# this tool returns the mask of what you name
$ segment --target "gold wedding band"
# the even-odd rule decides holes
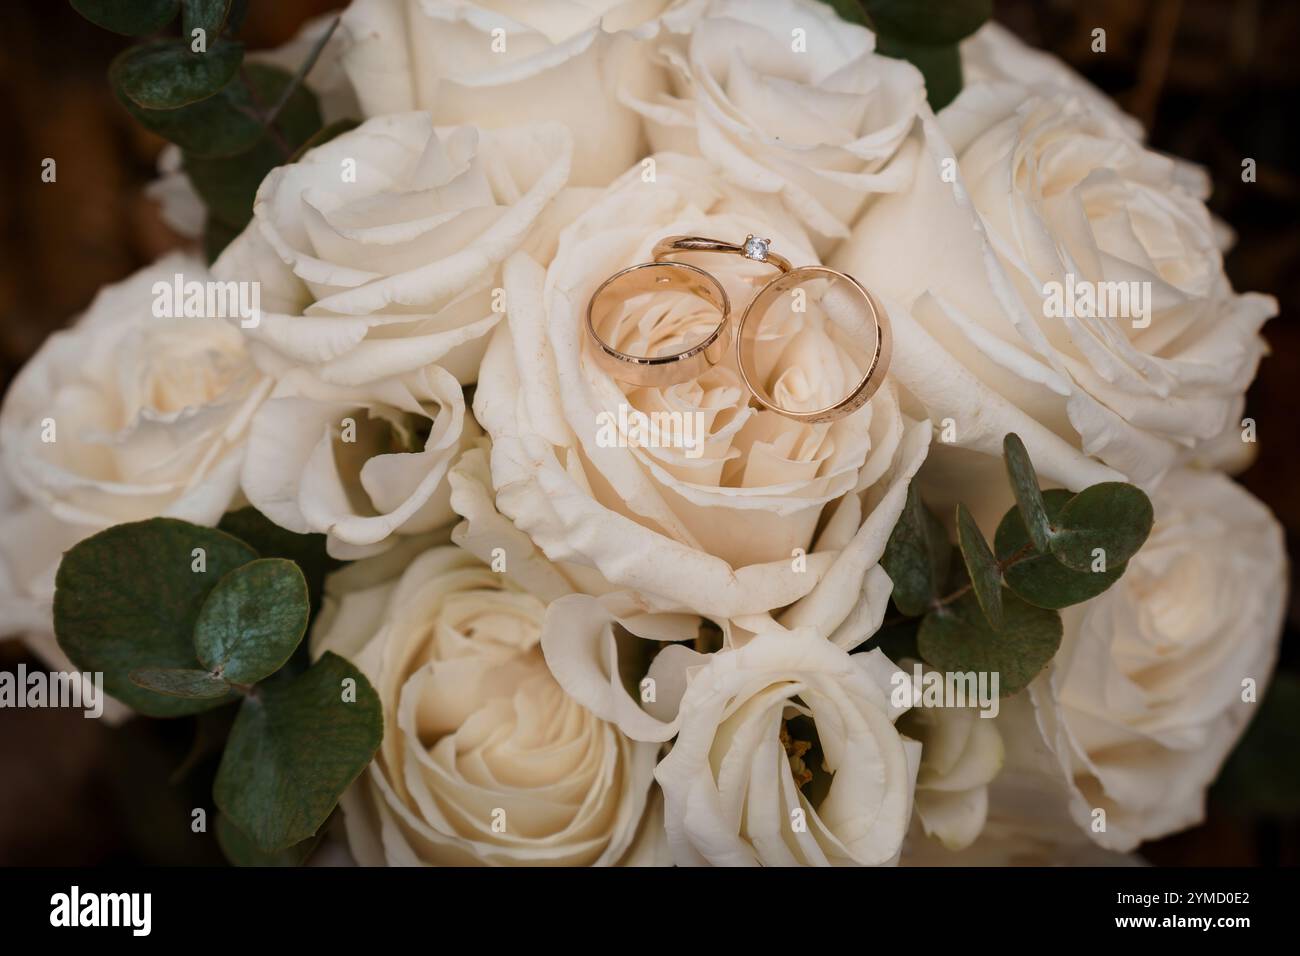
[[[830,422],[848,415],[865,405],[881,386],[892,355],[892,335],[886,313],[874,296],[855,279],[848,275],[822,266],[803,266],[776,277],[759,291],[744,312],[735,332],[737,362],[743,381],[760,405],[794,420],[810,423]],[[867,349],[857,332],[846,327],[846,315],[829,314],[837,310],[826,308],[827,295],[822,298],[823,311],[827,311],[826,331],[830,338],[853,357],[859,358],[858,367],[867,369],[852,391],[844,398],[832,405],[809,411],[799,411],[782,407],[762,383],[754,362],[755,326],[746,327],[751,318],[758,320],[779,295],[805,282],[820,278],[846,281],[852,293],[856,293],[866,305],[875,329],[875,349]]]
[[[632,385],[656,387],[692,380],[723,360],[730,341],[730,302],[722,286],[710,273],[689,264],[668,261],[638,264],[624,269],[605,280],[593,293],[588,303],[586,315],[587,331],[595,346],[594,356],[598,364],[613,378]],[[659,356],[638,356],[623,352],[607,342],[598,331],[624,300],[640,294],[665,291],[683,292],[700,298],[718,310],[721,318],[711,332],[700,341],[677,353]]]
[[[750,234],[741,245],[705,237],[681,235],[665,237],[654,246],[652,258],[656,261],[664,261],[673,255],[688,252],[706,252],[738,255],[757,262],[773,266],[783,273],[789,273],[792,264],[784,257],[770,251],[770,239],[756,237]]]

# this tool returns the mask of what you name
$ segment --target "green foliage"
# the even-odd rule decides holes
[[[901,611],[908,616],[920,616],[940,594],[940,590],[947,578],[951,552],[944,527],[921,501],[915,486],[909,488],[903,512],[888,541],[881,563],[894,583],[893,599]]]
[[[71,0],[72,7],[84,17],[102,28],[124,35],[135,36],[147,34],[160,30],[174,20],[180,6],[180,0]]]
[[[1014,556],[1021,555],[1019,560],[1007,567],[1005,574],[1007,586],[1021,598],[1039,607],[1057,609],[1084,602],[1103,592],[1123,574],[1127,565],[1123,562],[1110,564],[1104,572],[1076,571],[1064,565],[1051,554],[1038,551],[1030,540],[1020,510],[1014,506],[1004,516],[995,534],[995,548],[998,560],[1008,564]],[[1042,493],[1049,520],[1055,520],[1061,509],[1073,496],[1068,490],[1054,489]]]
[[[1001,571],[986,540],[966,506],[959,503],[956,513],[956,526],[958,545],[977,601],[990,625],[995,629],[1002,627]]]
[[[112,527],[77,544],[65,554],[56,575],[54,622],[58,644],[81,671],[103,671],[105,690],[137,711],[151,716],[164,717],[186,715],[221,703],[210,698],[180,698],[148,690],[129,679],[132,672],[144,669],[199,669],[191,635],[204,600],[223,575],[257,557],[250,547],[227,534],[172,519],[160,518]],[[202,570],[196,570],[195,549],[202,549]]]
[[[363,770],[382,740],[383,720],[378,696],[363,674],[343,658],[328,652],[305,673],[286,682],[260,685],[257,692],[246,697],[229,739],[213,792],[218,806],[263,853],[283,850],[314,835],[333,809],[343,791]],[[347,680],[355,681],[355,700],[348,700],[345,692]]]
[[[954,100],[963,87],[963,75],[958,47],[954,45],[934,46],[912,43],[894,36],[878,35],[876,51],[884,56],[908,61],[920,71],[924,79],[928,103],[937,112]]]
[[[219,39],[205,52],[191,52],[190,45],[182,40],[167,39],[132,47],[116,56],[109,69],[110,84],[136,106],[151,111],[175,110],[213,96],[233,80],[243,60],[243,44]]]
[[[962,90],[962,75],[958,43],[974,32],[992,16],[992,0],[825,0],[845,20],[867,26],[876,33],[876,51],[883,55],[911,62],[924,76],[929,104],[936,112],[949,104]]]
[[[104,689],[146,715],[164,717],[191,715],[243,699],[229,731],[213,794],[229,821],[219,837],[231,860],[252,865],[291,862],[310,849],[310,841],[347,787],[365,767],[382,740],[383,722],[378,696],[362,673],[347,661],[330,653],[313,665],[287,666],[308,628],[311,603],[308,581],[296,558],[319,580],[327,565],[321,536],[294,536],[247,509],[225,516],[223,527],[251,539],[257,548],[228,532],[163,517],[114,527],[81,542],[66,553],[56,574],[55,626],[58,643],[81,670],[104,672]],[[209,738],[201,752],[215,751],[217,743]]]
[[[938,520],[921,502],[914,483],[880,561],[894,583],[893,603],[902,616],[888,620],[874,646],[907,648],[914,633],[916,652],[930,665],[944,671],[998,672],[1002,696],[1018,692],[1042,670],[1059,648],[1063,630],[1058,609],[1091,599],[1117,581],[1152,529],[1150,500],[1139,488],[1120,482],[1101,483],[1076,494],[1063,490],[1041,491],[1024,443],[1013,433],[1004,439],[1004,458],[1016,505],[1002,517],[991,549],[966,506],[959,504],[955,511],[956,549]]]
[[[304,575],[293,562],[280,558],[261,558],[229,572],[209,594],[194,626],[194,644],[199,661],[215,675],[233,684],[251,684],[268,677],[284,665],[305,634],[309,615],[308,591]]]
[[[980,672],[999,674],[999,694],[1005,697],[1020,691],[1045,667],[1059,648],[1062,635],[1062,622],[1057,612],[1032,606],[1004,588],[1001,595],[1001,626],[994,628],[971,593],[926,615],[921,624],[918,636],[918,650],[925,661],[943,672]]]
[[[973,33],[992,16],[993,0],[861,0],[873,26],[879,33],[908,43],[933,47],[953,45]]]
[[[182,34],[188,43],[195,29],[203,29],[209,38],[218,36],[225,27],[231,11],[231,0],[183,0],[182,17]]]
[[[216,837],[223,853],[232,865],[244,867],[294,867],[302,865],[319,843],[319,835],[282,850],[269,853],[264,852],[225,815],[218,813],[216,824]]]
[[[144,127],[182,148],[185,169],[209,213],[203,243],[210,262],[248,224],[258,186],[272,168],[295,160],[309,144],[321,142],[344,128],[337,124],[324,132],[317,100],[303,82],[335,28],[325,32],[294,75],[264,64],[245,62],[243,45],[233,39],[247,12],[248,0],[146,0],[72,0],[73,6],[94,23],[127,35],[150,34],[167,26],[181,13],[181,36],[157,38],[125,50],[114,59],[109,71],[110,86],[119,102]]]

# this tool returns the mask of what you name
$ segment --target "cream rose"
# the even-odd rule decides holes
[[[1265,348],[1257,330],[1277,307],[1267,295],[1234,294],[1224,273],[1214,225],[1204,205],[1206,182],[1183,165],[1146,150],[1114,112],[1095,108],[1094,97],[1077,90],[993,81],[971,85],[903,149],[919,158],[911,187],[873,202],[833,261],[900,304],[893,374],[924,403],[936,425],[948,424],[950,444],[996,455],[1007,431],[1021,434],[1042,476],[1073,489],[1120,475],[1149,488],[1167,471],[1238,419],[1245,389]]]
[[[373,555],[392,543],[394,536],[422,534],[443,526],[453,519],[446,475],[454,460],[481,432],[466,412],[462,388],[453,375],[434,364],[420,370],[351,389],[323,384],[298,369],[287,373],[253,419],[241,482],[249,501],[277,524],[297,533],[324,532],[331,555],[348,560]]]
[[[254,367],[238,328],[219,317],[173,317],[181,311],[169,296],[156,293],[155,286],[174,289],[177,274],[184,283],[205,283],[211,278],[200,260],[173,253],[116,285],[105,287],[72,329],[52,334],[12,382],[0,410],[0,453],[7,487],[0,522],[0,633],[28,633],[34,649],[57,667],[67,662],[53,640],[51,606],[55,574],[63,551],[84,538],[113,525],[161,515],[215,525],[237,494],[249,420],[272,386]]]
[[[386,735],[374,761],[341,800],[349,846],[361,865],[601,865],[648,860],[636,839],[646,811],[657,747],[634,742],[567,696],[548,672],[538,644],[547,604],[459,548],[437,547],[409,561],[416,540],[377,558],[351,565],[328,579],[325,606],[311,638],[314,655],[331,650],[353,659],[376,687],[383,705]],[[396,581],[387,574],[408,561],[409,565]]]
[[[897,394],[888,383],[863,410],[831,424],[807,425],[753,407],[730,358],[695,380],[664,388],[633,388],[615,381],[590,362],[583,319],[588,298],[603,278],[633,263],[646,261],[657,238],[676,233],[742,238],[748,233],[773,236],[773,248],[801,262],[813,259],[803,235],[770,199],[761,205],[719,183],[706,162],[660,155],[653,183],[631,171],[565,230],[548,269],[524,254],[513,257],[504,269],[509,321],[497,330],[483,364],[474,401],[475,416],[492,438],[491,477],[497,508],[584,592],[633,591],[648,610],[693,612],[717,619],[766,614],[805,599],[787,613],[787,626],[813,625],[851,647],[878,627],[891,585],[877,561],[903,504],[907,484],[926,452],[929,428],[902,415]],[[815,408],[839,398],[841,355],[822,331],[820,306],[809,298],[807,315],[794,316],[760,347],[759,363],[792,398]],[[643,352],[677,336],[688,339],[717,313],[651,296],[611,334],[626,351]],[[602,439],[602,424],[632,413],[671,413],[698,424],[695,448]],[[737,257],[712,256],[706,266],[727,285],[738,308],[752,295],[762,268]]]
[[[623,97],[646,118],[653,148],[701,154],[714,162],[720,174],[742,188],[780,196],[787,210],[816,234],[819,251],[849,235],[849,227],[870,195],[903,187],[912,174],[909,164],[891,162],[926,101],[922,76],[910,63],[874,54],[875,38],[869,30],[842,21],[827,4],[810,0],[714,0],[687,34],[663,31],[655,41],[656,54],[669,66],[670,88],[649,101]]]
[[[1112,589],[1090,602],[1064,611],[1065,635],[1061,649],[1048,670],[1029,686],[1041,748],[1008,762],[1051,778],[1076,825],[1101,846],[1121,851],[1198,823],[1203,818],[1205,792],[1256,710],[1273,670],[1285,604],[1286,562],[1281,528],[1263,505],[1223,475],[1181,469],[1171,474],[1152,497],[1157,520],[1150,538]],[[1104,811],[1104,829],[1099,829],[1098,809]]]
[[[897,726],[907,737],[921,742],[922,750],[915,791],[916,815],[923,831],[949,850],[964,850],[979,837],[985,825],[988,812],[988,786],[1002,768],[1004,757],[1003,743],[994,718],[981,716],[978,708],[949,706],[915,706],[900,718]],[[909,673],[916,662],[906,659],[901,664]]]
[[[654,771],[665,797],[665,823],[674,860],[679,865],[881,865],[896,862],[910,818],[920,745],[901,736],[894,724],[903,710],[891,704],[891,679],[898,669],[879,651],[850,655],[810,629],[762,633],[738,649],[715,653],[705,666],[691,672],[679,713],[680,730],[671,751]]]
[[[300,162],[274,169],[259,187],[251,224],[220,256],[212,270],[220,277],[261,282],[263,317],[256,327],[245,329],[256,361],[271,373],[302,367],[331,385],[359,387],[439,363],[465,384],[475,380],[487,333],[500,320],[500,263],[534,237],[535,227],[567,180],[571,147],[568,133],[553,124],[487,132],[468,127],[436,131],[427,113],[407,113],[376,118],[309,152]]]
[[[342,60],[367,117],[419,109],[429,111],[438,125],[468,124],[496,128],[539,120],[559,121],[572,132],[575,142],[574,183],[603,187],[645,153],[640,117],[618,101],[616,90],[625,89],[646,97],[664,81],[649,60],[645,39],[658,31],[663,18],[683,29],[693,16],[699,0],[584,0],[577,2],[502,3],[467,0],[354,0],[345,13],[342,28],[349,44]]]

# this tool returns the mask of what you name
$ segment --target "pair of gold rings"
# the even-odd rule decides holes
[[[780,273],[759,291],[745,309],[734,333],[737,363],[745,385],[761,406],[796,420],[811,423],[834,421],[861,408],[881,386],[892,352],[892,338],[886,314],[874,296],[852,276],[821,266],[792,267],[786,258],[770,250],[770,241],[749,235],[742,245],[699,236],[671,236],[658,241],[653,250],[653,261],[624,269],[605,280],[594,292],[587,306],[586,325],[596,361],[611,377],[632,385],[661,387],[692,379],[723,361],[733,339],[730,302],[725,289],[710,272],[671,258],[682,253],[705,252],[737,255],[772,266]],[[761,318],[782,295],[815,280],[841,281],[848,289],[847,297],[829,288],[820,301],[828,320],[824,328],[833,342],[856,360],[856,368],[865,370],[849,393],[832,405],[812,410],[798,410],[783,405],[764,384],[765,377],[756,363],[755,347]],[[666,291],[685,293],[701,299],[719,312],[719,322],[703,339],[681,351],[663,355],[637,356],[618,350],[602,337],[599,331],[625,300],[646,293]],[[874,328],[874,349],[864,344],[866,323],[854,305],[863,306]]]

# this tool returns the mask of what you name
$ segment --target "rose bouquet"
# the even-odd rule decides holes
[[[1285,592],[1282,532],[1267,510],[1224,474],[1249,457],[1254,428],[1241,416],[1274,300],[1231,289],[1201,170],[1145,148],[1137,124],[1067,68],[988,23],[989,3],[779,0],[482,4],[465,0],[356,0],[279,51],[247,52],[238,40],[242,2],[71,0],[96,24],[140,39],[112,63],[114,95],[141,124],[170,141],[153,194],[194,245],[105,290],[70,330],[53,335],[12,384],[0,413],[0,601],[6,633],[22,634],[50,666],[102,681],[112,719],[222,714],[213,830],[233,863],[302,863],[327,835],[362,865],[868,865],[1109,860],[1202,819],[1206,791],[1251,719],[1274,666]]]

